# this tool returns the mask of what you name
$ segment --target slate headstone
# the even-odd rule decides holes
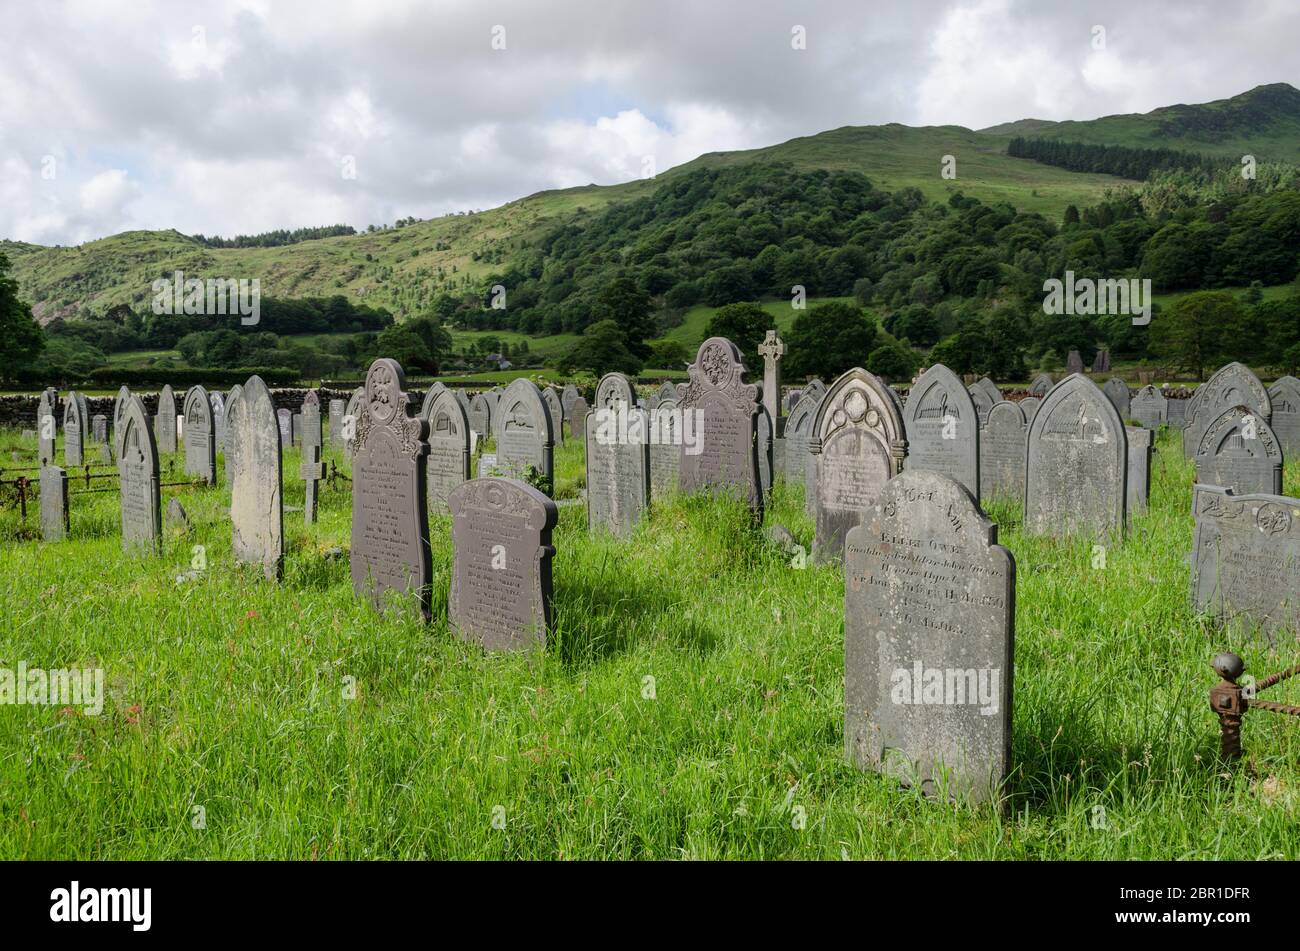
[[[38,460],[42,466],[50,465],[54,463],[56,439],[58,428],[54,404],[47,391],[42,393],[38,403],[36,431],[38,435]]]
[[[585,446],[585,432],[587,416],[590,411],[590,406],[581,395],[573,405],[572,414],[568,419],[570,427],[570,437]]]
[[[756,436],[760,486],[765,498],[770,494],[773,482],[775,443],[773,432],[775,423],[764,404],[760,403],[760,411],[756,420]]]
[[[680,464],[684,434],[681,415],[675,395],[671,398],[663,396],[662,392],[656,395],[657,404],[649,411],[651,439],[649,447],[650,487],[652,498],[660,498],[679,492]]]
[[[471,478],[471,421],[466,415],[463,407],[453,394],[443,389],[430,406],[427,418],[429,450],[427,462],[427,489],[429,510],[442,513],[449,511],[448,500],[455,488]],[[475,396],[471,402],[471,407],[487,409],[481,393]],[[475,430],[485,435],[490,429]]]
[[[228,477],[231,489],[232,548],[237,563],[258,565],[269,580],[279,580],[283,570],[284,547],[281,431],[270,391],[257,375],[248,378],[239,395],[228,404],[228,423],[231,439],[228,468]]]
[[[1197,484],[1193,489],[1194,536],[1192,555],[1192,599],[1196,611],[1209,613],[1234,627],[1257,633],[1270,645],[1294,649],[1300,622],[1300,542],[1300,500],[1271,494],[1234,494],[1222,487]]]
[[[559,394],[552,386],[548,386],[541,392],[548,412],[550,416],[552,433],[554,438],[555,445],[560,446],[564,444],[563,432],[564,414]]]
[[[1281,447],[1269,424],[1252,408],[1238,405],[1225,410],[1203,430],[1193,458],[1197,482],[1232,489],[1237,495],[1256,494],[1280,495],[1282,490],[1283,456]]]
[[[405,389],[404,371],[394,359],[380,358],[368,369],[356,432],[356,444],[353,462],[351,575],[355,594],[368,596],[382,609],[391,603],[390,592],[414,596],[420,615],[427,621],[430,616],[431,561],[427,501],[427,424],[412,412]]]
[[[978,424],[981,428],[986,424],[994,402],[983,388],[972,384],[967,390],[975,409]]]
[[[759,386],[743,383],[745,370],[739,349],[728,338],[712,337],[703,342],[688,370],[689,382],[680,393],[678,406],[683,414],[692,413],[697,452],[690,452],[684,438],[681,450],[679,480],[682,493],[717,490],[733,494],[747,502],[753,511],[762,512],[763,495],[759,479],[756,429],[759,410]]]
[[[51,465],[41,467],[39,477],[39,497],[41,538],[47,542],[55,542],[67,539],[69,532],[68,479],[65,469]]]
[[[781,458],[780,474],[788,482],[795,485],[805,484],[808,462],[807,444],[818,402],[825,392],[825,387],[818,379],[801,389],[801,395],[788,414],[785,427],[784,448]]]
[[[1010,771],[1015,602],[1015,561],[1010,551],[997,543],[997,528],[963,486],[940,473],[909,469],[885,484],[846,539],[845,550],[845,740],[848,759],[859,768],[888,774],[929,794],[978,803],[993,798]]]
[[[574,405],[581,396],[579,391],[576,386],[570,383],[565,385],[560,395],[562,408],[566,419],[570,418],[571,411]]]
[[[282,449],[286,449],[294,446],[292,424],[292,412],[286,408],[277,410],[276,415]]]
[[[220,392],[209,392],[209,402],[213,425],[214,452],[224,452],[228,440],[225,421],[225,398]]]
[[[1011,499],[1023,504],[1024,496],[1028,424],[1021,403],[1004,401],[995,405],[990,413],[989,421],[980,434],[980,446],[981,490],[983,499]]]
[[[972,396],[958,376],[942,364],[935,364],[921,374],[911,388],[903,410],[903,417],[907,441],[907,455],[903,467],[939,472],[960,482],[978,499],[980,495],[981,426]]]
[[[355,438],[356,428],[360,420],[361,408],[364,398],[364,387],[358,387],[349,399],[344,416],[342,433],[345,452],[350,457],[355,449]]]
[[[1060,537],[1085,533],[1118,541],[1123,535],[1126,523],[1127,441],[1123,423],[1110,400],[1086,377],[1075,373],[1057,384],[1044,400],[1028,430],[1024,529],[1027,534]]]
[[[114,400],[112,430],[113,435],[115,455],[120,457],[120,436],[122,432],[122,422],[132,394],[127,386],[122,385],[119,390]]]
[[[319,482],[325,477],[325,467],[321,460],[323,451],[319,393],[315,390],[309,390],[302,403],[301,420],[301,457],[299,475],[305,483],[304,509],[304,523],[309,526],[317,521],[317,498]]]
[[[1167,406],[1167,424],[1171,429],[1182,430],[1186,423],[1186,410],[1188,399],[1168,398],[1166,402]]]
[[[216,483],[215,459],[216,455],[215,429],[211,405],[207,391],[201,386],[195,385],[186,392],[183,403],[185,419],[184,436],[184,474],[202,478],[209,486]]]
[[[1126,426],[1128,445],[1127,508],[1130,519],[1135,514],[1145,512],[1149,504],[1151,469],[1154,435],[1152,431],[1142,427]]]
[[[1291,458],[1300,458],[1300,380],[1293,376],[1287,375],[1278,379],[1268,390],[1272,411],[1270,425],[1280,444],[1284,455]]]
[[[155,434],[159,453],[164,454],[176,453],[178,447],[177,438],[177,414],[175,394],[170,384],[163,386],[158,399],[158,411],[155,417]]]
[[[604,531],[621,538],[629,536],[645,513],[650,501],[650,451],[647,413],[635,406],[635,394],[631,382],[621,373],[609,373],[602,377],[596,389],[596,407],[585,430],[588,531]]]
[[[1051,375],[1046,373],[1041,373],[1035,378],[1030,387],[1030,395],[1042,399],[1049,392],[1054,385],[1054,381]]]
[[[92,425],[92,437],[95,442],[99,444],[105,444],[109,441],[108,418],[105,414],[97,414],[92,417],[91,423]]]
[[[489,650],[525,650],[534,646],[544,647],[552,622],[552,532],[559,514],[554,502],[532,486],[514,479],[492,478],[467,481],[453,491],[449,499],[452,516],[453,565],[449,599],[449,620],[454,631]]]
[[[1080,354],[1078,350],[1070,350],[1066,359],[1065,372],[1067,376],[1075,374],[1083,374],[1084,370],[1083,362]]]
[[[138,397],[128,396],[117,437],[118,449],[118,469],[121,505],[121,534],[124,551],[136,548],[152,548],[156,553],[161,543],[161,517],[159,459],[155,435],[143,404]]]
[[[555,444],[551,416],[541,391],[530,380],[521,377],[511,382],[502,395],[498,406],[497,467],[509,477],[521,477],[527,466],[532,466],[549,482],[553,477],[553,453]]]
[[[847,371],[832,384],[818,407],[809,441],[816,487],[814,558],[820,563],[841,558],[847,531],[858,523],[889,480],[900,473],[906,451],[903,421],[880,379],[859,367]]]
[[[481,438],[485,438],[493,432],[491,406],[486,394],[481,392],[474,395],[470,400],[469,425],[474,432],[478,433]]]
[[[1133,397],[1129,405],[1129,416],[1145,428],[1151,430],[1155,430],[1168,421],[1168,402],[1162,391],[1149,384],[1140,389]]]
[[[1033,419],[1042,403],[1042,398],[1032,396],[1021,400],[1019,404],[1025,415],[1026,423],[1031,424]]]
[[[1238,406],[1246,406],[1271,426],[1272,406],[1267,391],[1254,373],[1240,362],[1233,362],[1217,370],[1205,384],[1195,392],[1193,405],[1188,407],[1191,412],[1184,435],[1184,450],[1188,459],[1199,448],[1205,430],[1226,411]]]
[[[1112,377],[1107,380],[1102,389],[1106,396],[1110,399],[1121,419],[1128,419],[1130,415],[1130,393],[1127,383],[1119,377]],[[1107,352],[1099,351],[1099,354]]]
[[[227,419],[225,440],[221,448],[224,453],[229,454],[231,448],[232,442],[230,431],[229,420],[230,408],[235,400],[242,392],[242,384],[235,384],[227,394],[225,403],[226,407],[226,415]],[[229,459],[226,460],[227,480],[227,485],[229,482],[228,476],[229,466]]]
[[[333,448],[338,448],[342,446],[343,419],[346,407],[345,401],[338,399],[331,399],[328,405],[329,445]]]
[[[64,450],[65,464],[68,468],[85,464],[84,452],[89,416],[85,396],[72,390],[65,404],[63,419]]]

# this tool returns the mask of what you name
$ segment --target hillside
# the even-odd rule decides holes
[[[1054,121],[1027,119],[986,128],[978,133],[999,140],[1018,136],[1141,148],[1168,148],[1236,158],[1250,153],[1260,160],[1300,162],[1300,91],[1285,82],[1260,86],[1233,97],[1202,104],[1181,104],[1158,108],[1146,114],[1113,115],[1085,121]]]

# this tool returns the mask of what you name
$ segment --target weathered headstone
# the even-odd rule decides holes
[[[1149,501],[1154,435],[1152,431],[1142,427],[1126,426],[1126,433],[1128,442],[1127,505],[1129,517],[1147,510]]]
[[[165,511],[165,524],[171,530],[180,533],[188,531],[190,523],[188,515],[179,499],[173,496],[169,501]]]
[[[108,419],[105,414],[96,414],[91,418],[92,433],[92,437],[95,442],[99,444],[106,444],[109,440]]]
[[[319,393],[311,389],[304,397],[301,414],[301,457],[299,473],[305,484],[304,511],[304,523],[309,525],[317,522],[317,500],[318,484],[325,476],[325,468],[322,462],[322,434]]]
[[[64,449],[65,463],[67,467],[80,466],[84,464],[84,449],[89,418],[86,400],[82,394],[72,390],[65,404],[63,420]]]
[[[772,438],[783,435],[784,423],[780,398],[781,386],[781,376],[780,363],[788,348],[777,334],[776,329],[768,329],[764,341],[758,346],[758,353],[764,359],[763,403],[771,422]],[[771,481],[769,465],[769,487]]]
[[[514,479],[490,478],[465,482],[452,492],[449,501],[453,519],[453,562],[449,601],[449,623],[461,636],[491,650],[524,650],[535,645],[544,647],[552,620],[552,531],[559,514],[554,502],[532,486]]]
[[[431,560],[426,490],[427,424],[411,412],[402,368],[394,359],[380,358],[368,370],[357,428],[353,470],[351,573],[355,593],[369,596],[380,609],[389,602],[389,592],[414,595],[420,615],[427,620],[430,615]]]
[[[650,467],[648,422],[646,411],[636,408],[632,383],[620,373],[608,373],[600,380],[596,392],[596,408],[585,431],[588,531],[606,531],[618,537],[626,537],[631,534],[647,509],[650,499]]]
[[[343,421],[346,405],[345,401],[338,399],[330,399],[328,406],[329,445],[335,449],[342,446]]]
[[[541,392],[548,412],[550,416],[552,432],[555,444],[561,447],[564,443],[563,433],[564,413],[559,394],[553,387],[548,386]]]
[[[1234,626],[1257,630],[1270,645],[1294,648],[1300,623],[1300,535],[1300,499],[1268,494],[1236,495],[1221,487],[1197,484],[1193,490],[1193,511],[1196,523],[1192,555],[1192,597],[1195,608]]]
[[[756,419],[756,436],[760,486],[765,498],[770,494],[773,482],[775,442],[773,434],[775,423],[769,414],[766,406],[760,403],[760,411]]]
[[[981,428],[987,423],[988,417],[995,402],[984,389],[972,384],[967,390],[975,409],[978,424]]]
[[[1053,379],[1051,375],[1046,373],[1041,373],[1035,378],[1030,387],[1030,395],[1042,399],[1049,392],[1054,385]]]
[[[1110,399],[1121,419],[1129,419],[1131,403],[1129,389],[1127,383],[1119,377],[1112,377],[1107,380],[1102,389],[1106,396]],[[1099,354],[1107,352],[1099,351]]]
[[[570,383],[565,385],[560,395],[562,408],[566,419],[570,418],[570,415],[573,407],[581,395],[576,386]]]
[[[845,546],[845,740],[848,759],[856,766],[890,775],[929,794],[976,802],[992,799],[1010,770],[1015,602],[1015,561],[1010,551],[997,543],[997,528],[964,487],[942,474],[912,469],[887,482],[863,514],[862,523],[849,531]]]
[[[1291,458],[1300,458],[1300,380],[1293,376],[1288,375],[1280,378],[1269,388],[1268,392],[1272,409],[1270,424],[1282,448],[1284,455]]]
[[[669,400],[677,403],[678,397],[677,387],[673,382],[665,381],[660,386],[651,399],[649,405],[652,409],[657,407],[659,403],[665,400]]]
[[[1186,424],[1186,410],[1188,399],[1167,398],[1167,424],[1171,429],[1182,430]]]
[[[65,469],[51,465],[41,466],[39,477],[40,503],[40,526],[42,539],[47,542],[54,542],[66,539],[69,533],[68,480]]]
[[[121,536],[124,550],[140,547],[159,548],[161,541],[161,519],[159,459],[155,435],[143,404],[138,397],[128,396],[117,436],[118,450],[118,468],[121,503]]]
[[[215,462],[216,444],[211,405],[207,391],[201,386],[195,385],[185,393],[183,405],[186,423],[184,429],[184,474],[201,477],[209,486],[215,484],[216,478]]]
[[[1063,536],[1085,533],[1118,541],[1124,534],[1126,518],[1127,441],[1123,423],[1110,400],[1086,377],[1075,373],[1057,384],[1044,400],[1028,430],[1024,529],[1027,534]]]
[[[981,492],[984,499],[1004,498],[1023,503],[1025,482],[1027,433],[1028,425],[1021,403],[1005,401],[995,405],[990,413],[989,421],[980,434],[980,446]]]
[[[962,483],[978,500],[980,496],[980,474],[981,428],[973,398],[958,376],[942,364],[935,364],[922,373],[911,387],[903,412],[907,443],[907,454],[903,467],[939,472]]]
[[[503,390],[496,388],[485,393],[484,396],[488,403],[490,418],[489,417],[490,433],[496,436],[498,421],[498,410]],[[484,433],[485,438],[489,433]]]
[[[582,444],[585,445],[585,432],[587,415],[590,411],[590,406],[581,395],[573,405],[572,414],[569,418],[570,432],[570,437]]]
[[[1031,424],[1042,402],[1040,397],[1030,396],[1018,402],[1025,415],[1026,423]]]
[[[1193,458],[1198,483],[1229,488],[1239,495],[1254,494],[1280,495],[1282,490],[1283,455],[1281,447],[1269,424],[1252,407],[1236,406],[1224,410],[1203,429]]]
[[[294,445],[292,427],[292,412],[288,409],[279,409],[276,413],[277,423],[279,431],[282,449],[290,448]]]
[[[38,460],[42,466],[54,464],[55,448],[58,426],[55,415],[55,408],[48,391],[43,392],[38,402],[37,421],[36,429],[38,436]]]
[[[115,455],[120,457],[120,438],[122,431],[122,423],[132,394],[127,386],[122,385],[119,390],[114,400],[112,430],[114,445]]]
[[[429,406],[427,415],[429,452],[427,463],[427,489],[429,510],[447,513],[450,494],[458,486],[471,478],[471,420],[467,417],[461,404],[453,394],[443,389]],[[471,407],[487,409],[482,393],[475,396],[471,402]],[[486,429],[476,431],[483,435],[490,431]]]
[[[232,547],[236,562],[259,565],[268,579],[279,580],[283,570],[284,542],[281,432],[270,392],[260,377],[252,375],[228,405],[228,423],[231,439],[228,466],[228,478],[231,490]]]
[[[761,511],[763,496],[759,479],[756,430],[759,407],[759,386],[743,383],[744,369],[739,349],[727,338],[713,337],[704,341],[688,371],[689,382],[680,394],[678,406],[683,413],[690,411],[694,416],[697,453],[689,451],[684,439],[682,444],[679,476],[681,489],[685,494],[707,490],[720,490],[735,494],[756,511]]]
[[[241,384],[235,384],[228,393],[226,399],[226,413],[227,419],[225,440],[221,447],[224,453],[229,454],[232,443],[229,422],[230,409],[235,399],[241,394],[243,388]],[[227,480],[227,484],[229,484],[228,474],[229,470],[229,459],[226,460]]]
[[[422,402],[418,415],[422,420],[428,421],[430,411],[434,402],[440,393],[448,388],[442,382],[434,382],[426,392]],[[467,414],[473,412],[468,405],[466,409]]]
[[[220,392],[209,392],[209,402],[213,425],[213,432],[214,452],[223,452],[227,442],[227,436],[225,416],[225,398]]]
[[[1083,362],[1079,350],[1070,350],[1066,359],[1065,372],[1067,376],[1075,374],[1083,374],[1084,370]]]
[[[469,425],[472,430],[479,434],[480,438],[485,438],[492,433],[492,422],[491,407],[486,394],[481,392],[474,395],[470,402]]]
[[[1149,384],[1140,389],[1132,399],[1129,405],[1129,416],[1145,428],[1151,430],[1155,430],[1168,421],[1168,401],[1161,391]]]
[[[175,395],[172,388],[169,384],[163,386],[158,399],[158,409],[155,419],[155,434],[159,453],[167,454],[176,452],[178,447],[177,440],[177,415]]]
[[[655,397],[657,404],[649,411],[651,437],[649,451],[651,498],[658,498],[679,492],[680,476],[680,465],[684,433],[682,429],[682,419],[675,394],[671,397],[664,396],[662,390]]]
[[[506,387],[498,406],[497,465],[501,471],[512,477],[521,477],[528,466],[532,466],[549,482],[553,477],[553,454],[555,441],[551,426],[551,416],[541,392],[536,385],[526,378],[517,378]]]
[[[292,444],[296,447],[302,446],[302,419],[300,411],[299,413],[293,413],[291,417],[291,432]]]
[[[1240,362],[1233,362],[1219,369],[1194,395],[1187,427],[1184,433],[1184,452],[1189,459],[1199,449],[1204,431],[1226,411],[1238,406],[1245,406],[1271,425],[1272,407],[1267,391],[1254,373]]]
[[[831,385],[818,408],[809,442],[816,487],[814,556],[818,563],[842,558],[845,537],[849,529],[858,524],[887,482],[901,471],[907,446],[903,421],[880,379],[859,367],[847,371]]]
[[[356,428],[359,423],[364,395],[364,387],[358,387],[349,398],[343,420],[343,427],[342,431],[344,450],[349,457],[354,453]]]
[[[799,401],[802,395],[802,388],[794,388],[786,392],[782,400],[783,410],[787,418]]]
[[[801,396],[791,409],[786,421],[783,450],[780,471],[784,479],[791,484],[805,484],[808,465],[807,445],[817,406],[826,389],[820,380],[815,380],[801,389]]]

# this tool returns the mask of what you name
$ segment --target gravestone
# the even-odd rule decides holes
[[[498,409],[502,392],[500,389],[495,388],[484,394],[488,404],[490,417],[489,422],[491,435],[495,435],[498,421]],[[484,433],[485,438],[489,433]]]
[[[649,411],[651,436],[649,448],[650,486],[652,498],[661,498],[667,495],[677,493],[679,489],[680,467],[683,440],[686,434],[683,430],[683,421],[676,396],[665,397],[662,390],[655,396],[656,406]]]
[[[39,485],[40,527],[42,539],[47,542],[53,542],[65,540],[69,533],[68,479],[65,469],[51,465],[41,467],[39,475]]]
[[[757,351],[764,361],[763,396],[762,401],[771,423],[772,438],[783,436],[784,422],[780,400],[781,384],[780,363],[788,348],[777,334],[776,329],[769,329]],[[771,481],[770,462],[767,482],[769,488]]]
[[[900,473],[907,446],[903,421],[880,380],[860,367],[847,371],[831,385],[818,407],[808,445],[815,473],[816,489],[814,559],[820,563],[841,558],[847,531],[858,523],[889,480]]]
[[[1300,380],[1293,376],[1288,375],[1278,379],[1268,390],[1272,411],[1270,425],[1280,444],[1284,455],[1291,458],[1300,457]]]
[[[492,433],[492,420],[490,404],[485,393],[479,392],[470,400],[469,426],[474,432],[478,433],[481,438],[485,438]]]
[[[232,440],[230,432],[229,419],[231,406],[236,398],[241,394],[243,388],[241,384],[235,384],[228,393],[226,399],[226,433],[225,440],[221,447],[224,453],[229,453],[231,448]],[[229,484],[228,476],[229,466],[228,458],[226,462],[227,476],[227,484]]]
[[[291,417],[291,432],[292,444],[296,447],[302,446],[302,424],[301,413],[293,413]]]
[[[172,388],[169,384],[163,386],[158,399],[158,409],[155,419],[155,434],[159,453],[166,454],[175,453],[178,447],[177,440],[177,415],[175,395]]]
[[[973,398],[958,376],[942,364],[935,364],[921,374],[911,388],[902,412],[907,441],[907,454],[903,467],[939,472],[961,483],[978,499],[980,495],[981,428]]]
[[[980,451],[981,489],[983,499],[1011,499],[1023,504],[1024,496],[1028,421],[1025,416],[1021,403],[1005,401],[993,406],[988,423],[980,433]]]
[[[345,413],[346,403],[340,399],[330,399],[328,406],[328,435],[330,448],[337,448],[342,446],[343,418]]]
[[[576,386],[570,383],[565,385],[560,395],[562,408],[565,418],[569,419],[574,405],[581,396],[579,391]]]
[[[1030,394],[1035,397],[1044,398],[1054,385],[1053,379],[1051,375],[1046,373],[1041,373],[1035,378],[1030,387]]]
[[[1168,401],[1160,390],[1149,384],[1140,389],[1129,404],[1129,416],[1145,428],[1151,430],[1156,430],[1168,420]]]
[[[780,458],[779,474],[790,484],[804,484],[806,475],[808,458],[807,445],[817,405],[826,388],[820,381],[814,381],[801,389],[801,396],[791,409],[786,419],[783,451]]]
[[[994,382],[986,376],[979,379],[973,386],[980,389],[987,394],[991,405],[995,405],[1004,400],[1003,394]]]
[[[1270,646],[1293,649],[1300,626],[1300,548],[1300,499],[1268,494],[1234,494],[1221,487],[1198,484],[1193,489],[1194,537],[1192,555],[1191,590],[1194,607],[1236,628],[1257,631]]]
[[[120,457],[120,437],[122,430],[122,423],[131,395],[129,388],[123,384],[119,390],[114,400],[112,430],[113,435],[115,455]]]
[[[216,483],[215,472],[216,443],[211,405],[207,391],[201,386],[195,385],[186,392],[183,403],[185,422],[183,441],[185,454],[184,463],[184,474],[202,478],[209,486]]]
[[[1186,425],[1186,409],[1188,400],[1175,398],[1167,398],[1167,423],[1170,428],[1181,431]]]
[[[471,478],[471,429],[473,425],[460,402],[444,388],[430,405],[427,418],[429,451],[427,462],[427,489],[429,510],[442,513],[449,511],[448,500],[455,488]],[[475,396],[471,402],[471,407],[487,409],[487,405],[481,393]],[[489,429],[474,430],[485,435]]]
[[[972,385],[966,389],[972,401],[976,414],[978,427],[983,427],[987,422],[989,414],[995,402],[984,389],[976,385]]]
[[[507,386],[498,405],[497,426],[497,467],[510,477],[521,477],[527,466],[533,466],[549,483],[553,476],[554,436],[551,427],[551,416],[541,392],[535,384],[525,378],[517,378]]]
[[[1188,407],[1191,412],[1184,434],[1184,451],[1189,459],[1198,448],[1206,429],[1226,411],[1238,406],[1245,406],[1271,425],[1272,407],[1268,392],[1252,371],[1241,363],[1233,362],[1217,370],[1204,385],[1198,388],[1193,398],[1194,404]]]
[[[470,398],[464,389],[459,387],[453,389],[453,394],[464,410],[467,416],[471,413],[471,403]]]
[[[108,442],[104,442],[99,445],[99,460],[101,464],[111,465],[115,463],[115,458],[112,445]]]
[[[560,446],[564,444],[563,432],[564,414],[559,394],[553,387],[548,386],[541,392],[551,421],[551,429],[554,439],[555,445]]]
[[[584,445],[587,415],[590,411],[590,406],[581,395],[573,405],[572,414],[568,419],[570,427],[570,437]]]
[[[282,448],[289,448],[294,445],[292,427],[292,412],[287,409],[279,409],[276,413],[277,423],[279,431]]]
[[[122,414],[121,427],[117,434],[118,468],[121,508],[121,537],[124,550],[149,547],[157,551],[161,543],[161,518],[159,460],[156,439],[143,403],[138,397],[129,396]]]
[[[322,462],[322,434],[319,393],[310,389],[304,398],[301,415],[301,457],[299,473],[305,484],[304,509],[304,523],[309,526],[317,521],[317,500],[318,484],[325,476],[325,468]]]
[[[1250,407],[1236,406],[1225,410],[1204,429],[1194,455],[1197,482],[1232,489],[1237,495],[1256,494],[1281,495],[1282,489],[1283,454],[1279,443],[1269,424]]]
[[[697,441],[692,452],[683,440],[679,465],[679,484],[682,492],[723,491],[744,499],[755,512],[762,512],[763,498],[758,472],[757,417],[759,410],[759,386],[742,383],[745,370],[739,349],[731,341],[721,337],[711,337],[701,344],[694,362],[688,368],[689,382],[679,393],[678,410],[693,413]]]
[[[783,398],[782,402],[784,414],[788,417],[801,398],[802,394],[802,388],[795,388],[788,391]]]
[[[38,436],[38,460],[42,466],[54,464],[55,446],[58,427],[55,415],[55,408],[48,391],[43,392],[38,402],[36,429]]]
[[[845,546],[845,740],[847,757],[856,767],[889,775],[932,796],[979,802],[993,798],[1010,771],[1015,602],[1015,561],[1010,551],[997,543],[997,528],[963,486],[940,473],[909,469],[887,483],[863,514],[862,523],[849,531]]]
[[[1080,354],[1078,350],[1070,350],[1067,356],[1065,367],[1066,376],[1077,374],[1083,374],[1084,370],[1083,362]]]
[[[1092,371],[1094,374],[1111,372],[1110,352],[1105,348],[1100,348],[1096,354],[1092,366]]]
[[[165,523],[168,528],[176,532],[181,533],[188,531],[190,523],[188,515],[178,498],[172,496],[165,511]]]
[[[98,444],[105,444],[109,442],[108,419],[105,414],[97,414],[92,417],[92,439]]]
[[[1027,534],[1061,536],[1088,534],[1117,541],[1123,537],[1126,521],[1127,441],[1123,423],[1110,400],[1090,379],[1075,373],[1057,384],[1044,400],[1028,430],[1024,529]]]
[[[756,420],[756,434],[759,482],[765,499],[770,494],[773,482],[774,452],[774,422],[768,413],[766,406],[760,403],[760,411]]]
[[[664,400],[669,400],[675,403],[678,401],[678,396],[677,387],[673,382],[665,381],[660,386],[651,399],[649,405],[652,409],[656,407]]]
[[[465,482],[451,493],[453,560],[449,600],[449,622],[462,638],[475,642],[490,650],[525,650],[533,646],[545,647],[552,620],[552,532],[559,514],[554,502],[532,486],[514,479],[490,478]]]
[[[1110,399],[1121,419],[1128,419],[1130,415],[1130,393],[1127,383],[1119,377],[1110,377],[1103,387],[1103,392]],[[1099,351],[1099,354],[1107,352]]]
[[[381,610],[391,603],[391,593],[414,596],[422,619],[430,618],[431,559],[427,505],[427,424],[411,412],[402,368],[394,359],[380,358],[368,370],[356,430],[356,444],[353,462],[351,575],[355,594],[369,596]]]
[[[232,548],[236,563],[259,565],[267,579],[278,581],[282,574],[284,551],[281,431],[270,392],[259,376],[251,376],[227,406],[228,424],[231,440],[227,473],[231,491]]]
[[[212,391],[209,395],[209,401],[213,424],[213,432],[214,452],[223,452],[227,441],[227,436],[225,420],[225,399],[221,393]]]
[[[349,398],[343,420],[342,436],[345,452],[350,458],[355,450],[355,441],[356,428],[359,423],[364,395],[364,387],[358,387]]]
[[[588,531],[605,531],[624,539],[632,533],[648,507],[650,498],[650,451],[647,413],[635,406],[635,394],[631,382],[621,373],[609,373],[602,377],[596,389],[596,408],[585,430]]]
[[[63,421],[65,466],[70,467],[84,465],[84,453],[86,434],[89,423],[89,416],[85,396],[73,390],[65,403]]]
[[[1127,509],[1130,518],[1137,513],[1145,512],[1148,507],[1150,491],[1151,465],[1154,437],[1152,431],[1142,427],[1126,426],[1126,433],[1128,442]]]
[[[1030,396],[1018,402],[1025,415],[1027,425],[1031,424],[1033,419],[1042,403],[1042,398]]]

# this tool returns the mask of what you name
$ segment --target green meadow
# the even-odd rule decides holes
[[[0,706],[0,859],[882,859],[1247,859],[1300,857],[1300,722],[1252,712],[1243,729],[1251,766],[1229,773],[1217,764],[1217,721],[1208,708],[1212,655],[1227,648],[1242,652],[1256,677],[1298,662],[1293,645],[1278,654],[1236,638],[1188,607],[1191,467],[1183,461],[1177,433],[1162,433],[1155,456],[1151,511],[1133,518],[1127,539],[1099,553],[1088,539],[1065,542],[1023,537],[1016,505],[996,501],[987,506],[1017,563],[1013,770],[998,804],[974,807],[927,800],[889,779],[850,768],[843,755],[843,575],[835,566],[803,567],[756,530],[744,510],[721,498],[677,497],[661,502],[626,543],[586,532],[582,448],[571,442],[556,453],[555,627],[546,649],[523,655],[490,655],[453,635],[445,620],[451,551],[449,519],[432,516],[433,623],[377,613],[352,593],[349,573],[350,493],[344,479],[322,488],[320,522],[304,527],[297,451],[284,454],[287,554],[279,585],[231,564],[228,488],[166,487],[162,501],[180,498],[192,523],[186,534],[169,531],[157,556],[121,551],[116,492],[71,495],[71,540],[47,545],[37,538],[35,506],[21,522],[12,486],[0,490],[0,667],[103,668],[106,682],[102,714],[49,706]],[[801,487],[777,483],[767,517],[811,547]],[[13,431],[2,433],[0,451],[9,466],[13,449],[34,456]],[[348,462],[327,449],[343,476]],[[1295,469],[1286,490],[1300,491]]]

